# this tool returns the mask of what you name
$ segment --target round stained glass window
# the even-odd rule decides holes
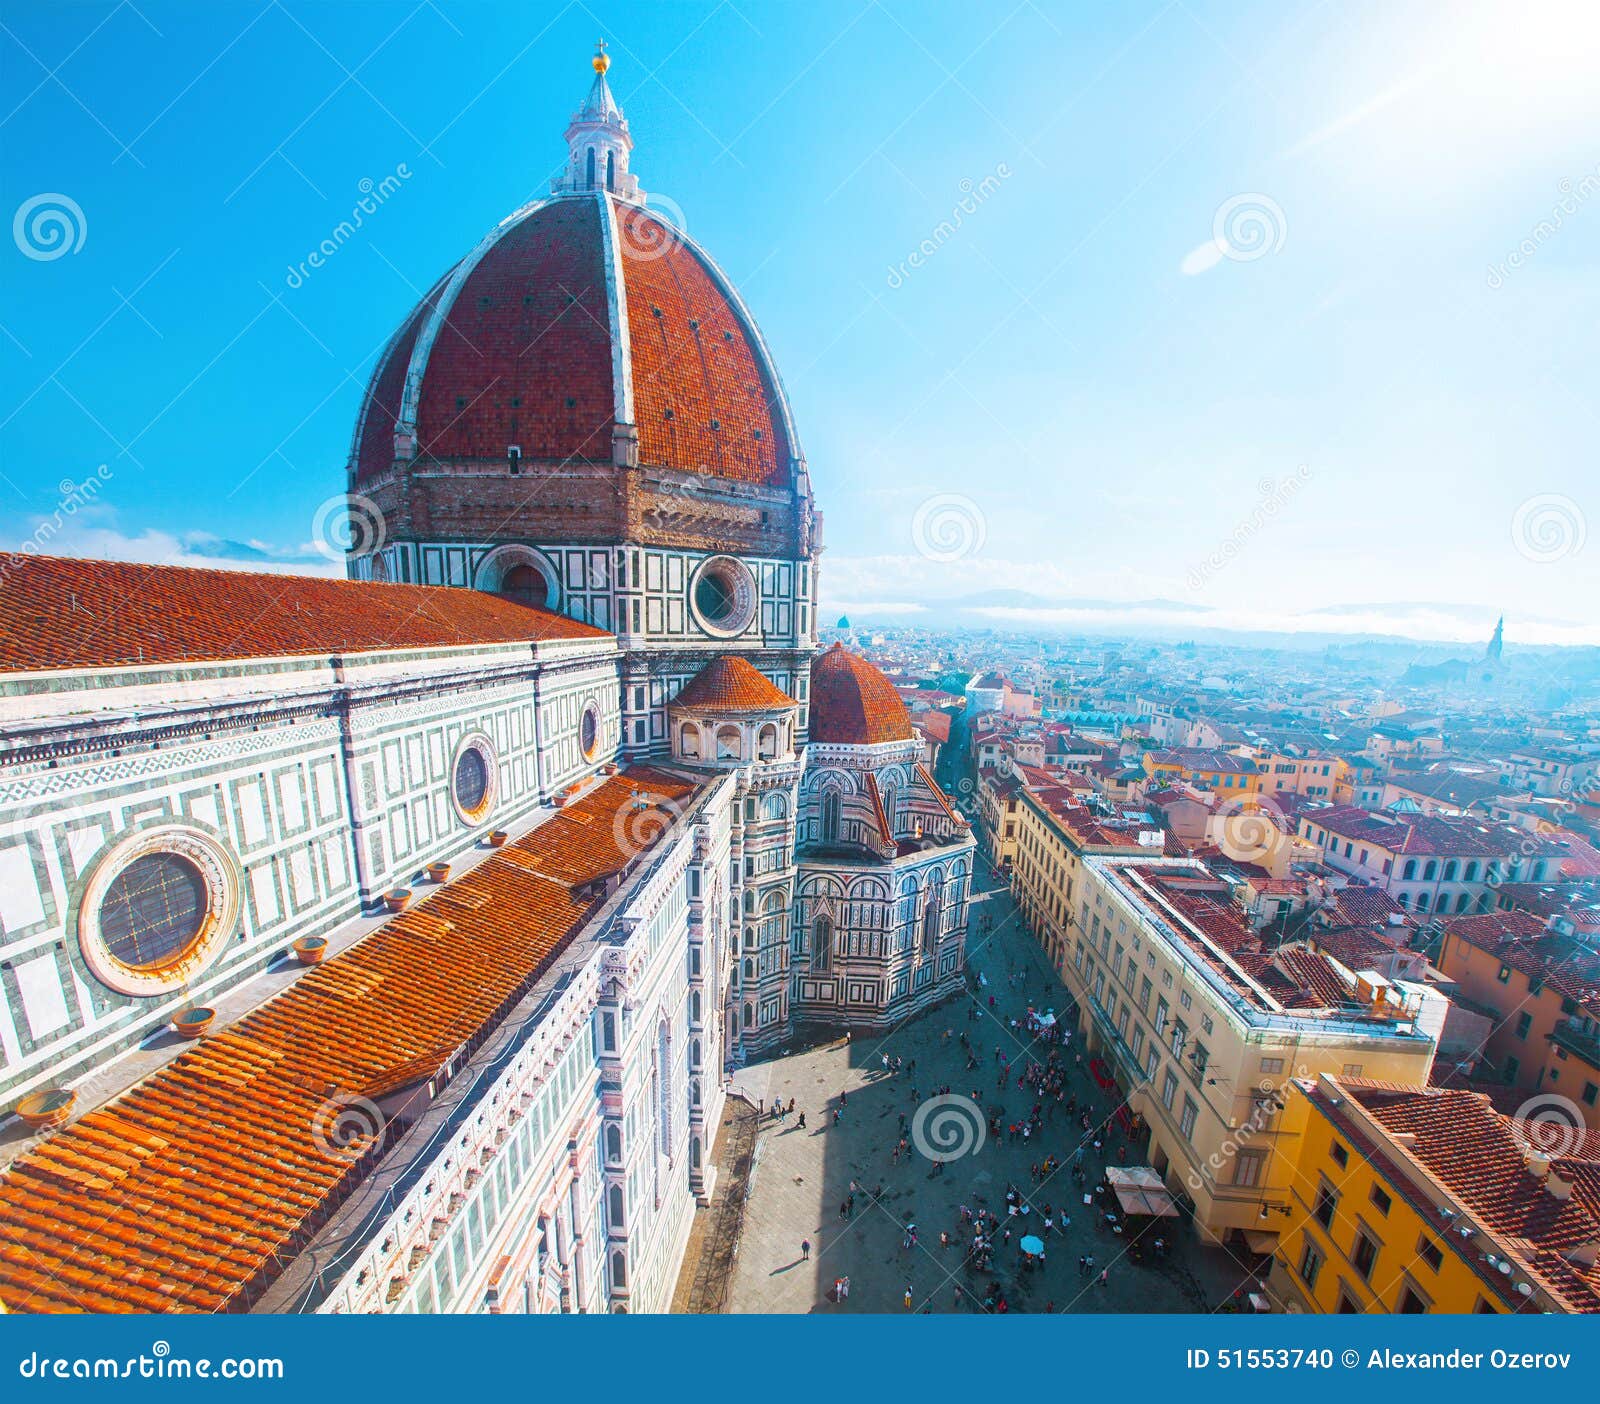
[[[177,854],[151,853],[136,857],[111,881],[99,910],[99,928],[106,952],[118,963],[133,970],[150,971],[166,968],[188,952],[202,933],[209,909],[205,878],[194,864]]]
[[[489,773],[487,761],[482,751],[474,746],[469,746],[460,753],[456,763],[453,785],[455,801],[461,809],[469,813],[476,813],[485,807],[489,791]]]
[[[695,603],[702,616],[712,624],[722,624],[732,615],[735,604],[734,593],[727,580],[707,570],[701,576],[695,587]]]
[[[592,759],[596,753],[598,745],[598,713],[592,705],[584,711],[580,724],[580,746],[585,759]]]

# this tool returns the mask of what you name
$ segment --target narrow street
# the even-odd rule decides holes
[[[1143,1154],[1108,1120],[1118,1097],[1101,1091],[1076,1059],[1076,1037],[1062,1051],[1070,1094],[1090,1117],[1090,1131],[1048,1099],[1039,1134],[1025,1140],[1005,1133],[1012,1119],[1024,1120],[1036,1096],[1017,1087],[1018,1072],[1050,1051],[1017,1027],[1029,1006],[1066,1012],[1067,996],[1019,919],[1006,887],[985,876],[974,892],[968,954],[969,990],[983,977],[980,998],[963,993],[886,1035],[810,1047],[742,1070],[734,1084],[762,1110],[724,1308],[735,1312],[904,1311],[908,1288],[914,1311],[978,1311],[1003,1296],[1010,1311],[1187,1312],[1215,1310],[1252,1283],[1249,1263],[1197,1242],[1187,1225],[1166,1220],[1170,1253],[1159,1262],[1145,1242],[1143,1262],[1133,1261],[1127,1240],[1105,1228],[1098,1203],[1084,1203],[1107,1165],[1139,1163]],[[909,1137],[918,1107],[943,1088],[969,1103],[975,1090],[985,1117],[969,1117],[968,1135],[983,1137],[974,1152],[941,1167],[914,1149],[895,1155],[901,1136]],[[973,1229],[962,1221],[961,1206],[1000,1214],[990,1272],[967,1261]],[[1047,1213],[1054,1221],[1042,1266],[1024,1273],[1018,1243],[1024,1233],[1040,1233]],[[1036,1181],[1031,1169],[1053,1155],[1063,1168]],[[1014,1186],[1028,1210],[1008,1217],[1005,1195]],[[778,1121],[770,1112],[774,1099],[795,1103],[795,1112]],[[706,1277],[692,1245],[684,1276]],[[1082,1149],[1084,1185],[1075,1184],[1068,1167]],[[999,1110],[1002,1137],[990,1135],[985,1118]],[[719,1232],[727,1233],[732,1216],[713,1207]],[[849,1298],[835,1300],[835,1283],[849,1277]],[[900,1073],[885,1073],[883,1058],[903,1060]],[[1095,1258],[1093,1271],[1081,1272],[1079,1256]],[[979,1064],[969,1070],[965,1035]],[[1012,1067],[1000,1087],[1000,1056]],[[714,1247],[700,1234],[701,1253]]]

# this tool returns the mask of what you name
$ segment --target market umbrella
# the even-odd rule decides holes
[[[1019,1243],[1023,1252],[1033,1255],[1042,1253],[1045,1246],[1039,1237],[1033,1235],[1023,1236]]]

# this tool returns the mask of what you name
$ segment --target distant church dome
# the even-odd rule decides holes
[[[910,740],[915,737],[910,715],[896,688],[881,671],[864,658],[837,643],[813,661],[811,668],[810,736],[813,741],[840,744],[872,744]]]
[[[633,139],[605,78],[609,60],[597,53],[593,86],[566,131],[570,159],[549,198],[533,201],[504,219],[436,283],[398,328],[377,362],[358,418],[349,465],[352,486],[362,490],[400,468],[502,464],[515,457],[522,472],[574,462],[662,468],[782,489],[797,485],[799,450],[775,366],[736,290],[696,242],[648,208],[628,165]]]

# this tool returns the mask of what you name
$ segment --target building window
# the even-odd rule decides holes
[[[1321,1181],[1313,1205],[1313,1215],[1324,1228],[1331,1228],[1337,1209],[1339,1194],[1325,1181]]]
[[[837,842],[840,837],[840,816],[841,804],[839,792],[835,789],[827,789],[823,795],[821,805],[821,837],[824,842]]]
[[[1261,1182],[1265,1161],[1265,1151],[1258,1149],[1242,1149],[1236,1153],[1233,1178],[1234,1185],[1243,1188],[1257,1187]]]
[[[491,802],[492,775],[490,758],[484,742],[478,741],[463,746],[457,757],[452,780],[452,795],[458,811],[467,822],[476,822],[486,814]]]
[[[139,856],[120,871],[110,885],[100,907],[99,922],[103,946],[115,961],[132,970],[153,971],[174,963],[190,948],[202,931],[208,907],[204,879],[198,868],[184,857],[170,853],[150,853]]]
[[[737,726],[725,725],[718,729],[716,735],[716,755],[718,760],[739,760],[741,756],[741,735]]]
[[[587,760],[595,760],[599,745],[599,712],[596,704],[590,703],[584,710],[580,721],[579,742],[583,757]]]
[[[1407,1282],[1402,1289],[1399,1304],[1397,1309],[1400,1314],[1426,1314],[1429,1309],[1428,1303],[1412,1285]]]
[[[1284,1065],[1284,1060],[1280,1058],[1261,1058],[1259,1066],[1260,1073],[1269,1075],[1282,1073]]]
[[[545,576],[537,567],[525,563],[513,566],[501,575],[497,593],[502,597],[517,603],[532,607],[545,608],[549,601],[549,586]]]
[[[830,969],[833,938],[833,927],[831,921],[825,916],[817,918],[813,924],[811,954],[811,967],[815,972],[824,973]]]
[[[1322,1255],[1309,1236],[1305,1237],[1304,1246],[1298,1269],[1298,1275],[1308,1288],[1314,1288],[1324,1260]]]
[[[1197,1106],[1191,1098],[1185,1097],[1180,1120],[1180,1131],[1186,1139],[1192,1139],[1198,1112]]]
[[[1342,1075],[1348,1077],[1357,1077],[1361,1076],[1363,1069],[1363,1065],[1358,1063],[1348,1063],[1343,1065],[1342,1070]]]
[[[1443,1254],[1441,1247],[1424,1234],[1419,1236],[1416,1250],[1418,1259],[1427,1265],[1431,1269],[1436,1271],[1441,1267]]]
[[[1164,1076],[1161,1098],[1164,1106],[1170,1110],[1173,1106],[1178,1086],[1177,1077],[1169,1069]]]
[[[1330,1155],[1334,1162],[1342,1168],[1347,1168],[1349,1160],[1349,1150],[1340,1143],[1335,1141],[1330,1144]]]
[[[1351,1263],[1364,1279],[1370,1280],[1380,1249],[1380,1244],[1362,1227],[1357,1232],[1351,1258]]]
[[[1515,1027],[1515,1036],[1520,1040],[1525,1040],[1531,1028],[1532,1019],[1530,1013],[1523,1011],[1518,1017]]]
[[[1383,1187],[1375,1183],[1372,1187],[1370,1193],[1370,1200],[1380,1213],[1386,1216],[1392,1206],[1392,1198]]]

